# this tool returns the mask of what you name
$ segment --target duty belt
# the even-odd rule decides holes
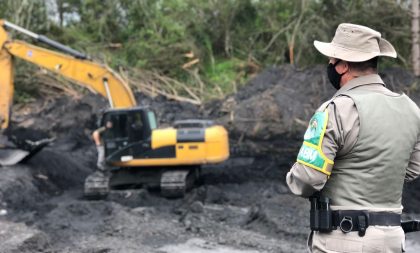
[[[401,221],[401,215],[399,214],[388,212],[370,212],[366,210],[331,210],[330,205],[330,199],[324,196],[320,196],[318,192],[309,198],[311,203],[310,216],[310,227],[312,231],[318,231],[322,233],[327,233],[340,228],[344,233],[348,233],[352,231],[358,231],[360,236],[364,236],[368,227],[377,225],[380,226],[401,226],[405,233],[420,231],[420,220],[413,220]]]
[[[359,236],[364,236],[365,233],[368,226],[372,226],[376,225],[381,226],[401,226],[401,216],[400,214],[385,212],[372,212],[361,210],[338,210],[336,211],[332,211],[332,227],[336,229],[339,228],[345,233],[353,231],[359,231]]]

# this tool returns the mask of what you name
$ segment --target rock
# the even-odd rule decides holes
[[[170,245],[159,248],[157,252],[168,253],[174,253],[178,252],[189,253],[252,253],[263,252],[265,251],[248,250],[240,249],[236,249],[232,247],[229,247],[208,241],[198,238],[191,238],[187,242],[174,245]]]
[[[190,207],[190,210],[195,213],[202,213],[204,209],[203,204],[203,203],[199,201],[196,201],[192,203]]]
[[[48,236],[44,233],[38,230],[30,228],[21,223],[15,223],[4,221],[0,221],[0,232],[1,252],[4,253],[21,252],[19,253],[30,252],[35,252],[42,249],[45,253],[49,247],[49,240]]]

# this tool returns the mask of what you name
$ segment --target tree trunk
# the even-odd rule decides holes
[[[412,0],[412,61],[414,74],[417,76],[420,76],[420,56],[419,35],[419,1],[417,0]]]
[[[60,27],[63,27],[64,19],[64,4],[62,0],[58,0],[56,1],[59,17],[59,23]]]

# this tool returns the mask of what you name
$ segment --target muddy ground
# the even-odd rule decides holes
[[[305,242],[308,230],[308,201],[291,195],[284,183],[286,173],[294,161],[306,123],[317,106],[334,93],[326,80],[324,67],[317,67],[305,70],[297,70],[290,66],[268,68],[235,94],[220,101],[213,101],[201,107],[169,100],[162,97],[150,98],[137,93],[137,99],[141,104],[150,106],[157,112],[161,125],[168,125],[175,120],[189,118],[210,118],[226,126],[230,132],[231,159],[222,164],[204,167],[202,182],[183,199],[165,199],[159,196],[159,192],[142,189],[112,191],[107,200],[89,201],[82,198],[83,179],[95,169],[96,150],[89,136],[96,125],[101,110],[106,107],[106,101],[96,95],[88,95],[78,100],[68,97],[64,97],[50,101],[39,100],[28,106],[15,108],[12,134],[20,138],[39,139],[47,136],[56,138],[54,142],[26,163],[0,169],[0,252],[83,252],[87,253],[128,252],[172,253],[179,252],[230,252],[234,253],[269,252],[305,252]],[[384,77],[391,90],[408,92],[419,105],[420,97],[416,80],[410,73],[397,69],[389,69]],[[406,216],[420,218],[420,179],[405,187],[404,202]],[[407,252],[420,252],[420,234],[411,234],[407,241]]]

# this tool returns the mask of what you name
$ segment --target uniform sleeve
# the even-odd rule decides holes
[[[326,110],[328,114],[328,119],[325,131],[321,139],[320,148],[323,154],[328,160],[333,161],[337,155],[341,155],[350,151],[356,143],[359,130],[359,117],[354,102],[348,97],[342,96],[335,99],[329,104]],[[296,195],[304,197],[308,197],[317,191],[321,190],[327,181],[330,173],[333,173],[333,164],[324,170],[315,167],[300,160],[298,154],[298,159],[287,174],[286,178],[286,182],[290,190]],[[302,152],[302,147],[300,152]]]
[[[405,181],[408,182],[412,181],[418,177],[419,177],[420,173],[420,134],[418,137],[417,143],[412,152],[410,158],[409,163],[407,168],[405,177]]]

